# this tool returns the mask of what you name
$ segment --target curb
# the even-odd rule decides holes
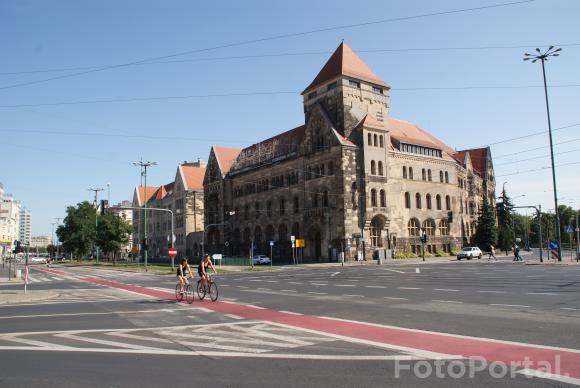
[[[16,292],[0,292],[0,305],[4,305],[26,303],[35,302],[39,301],[52,299],[56,298],[60,296],[60,294],[55,292],[39,291],[28,291],[25,295],[23,291]]]

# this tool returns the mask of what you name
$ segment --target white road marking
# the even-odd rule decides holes
[[[281,310],[279,311],[282,313],[284,313],[294,315],[302,315],[304,314],[289,311]]]
[[[328,293],[320,292],[307,292],[308,294],[321,295],[328,295]]]
[[[111,346],[121,348],[125,348],[139,350],[143,350],[147,349],[151,350],[155,350],[156,348],[146,346],[142,346],[124,343],[115,341],[111,341],[100,339],[79,336],[75,334],[69,333],[59,333],[54,336],[58,337],[75,340],[76,341],[93,343],[103,345]]]
[[[264,307],[262,307],[250,304],[244,304],[245,306],[257,309],[267,309]]]
[[[64,281],[65,279],[57,277],[50,277],[54,280],[60,281]]]
[[[408,298],[396,297],[384,297],[384,299],[395,300],[408,300]]]
[[[525,293],[528,295],[543,295],[554,296],[558,296],[560,295],[556,293],[542,292],[532,292],[530,293]]]
[[[224,314],[224,316],[234,319],[241,320],[245,319],[246,318],[233,314]]]
[[[476,292],[483,293],[506,293],[506,291],[498,291],[488,290],[490,291],[486,290],[481,290]]]
[[[350,297],[364,297],[363,295],[353,294],[343,294],[343,296]]]
[[[531,306],[523,305],[505,304],[489,304],[492,306],[509,307],[518,307],[527,308],[531,308]]]
[[[300,285],[304,284],[300,282],[296,282],[292,281],[293,282],[287,282],[290,284],[296,284]]]
[[[272,290],[268,288],[259,287],[261,288],[256,288],[256,290],[264,290],[268,291]]]
[[[354,287],[357,285],[347,284],[338,284],[334,286],[338,287]]]
[[[397,287],[398,289],[405,290],[420,290],[423,288],[409,287]]]
[[[76,316],[104,315],[121,314],[141,314],[163,312],[183,311],[183,307],[178,309],[170,309],[148,310],[136,310],[101,312],[74,313],[45,314],[29,315],[5,316],[1,316],[0,319],[5,319],[28,318],[44,318],[53,317]]]
[[[341,273],[339,272],[335,272],[329,275],[332,277],[333,277]]]
[[[548,379],[569,384],[574,385],[580,385],[580,379],[549,373],[542,371],[530,369],[522,369],[516,372],[516,373],[531,377],[541,378]]]
[[[388,271],[397,273],[406,274],[404,273],[406,272],[397,270],[391,269],[383,269],[384,271]]]
[[[272,283],[278,283],[278,281],[272,280],[268,280],[265,282]]]
[[[292,290],[286,290],[284,289],[279,291],[284,292],[288,292],[295,293],[298,291]]]
[[[460,290],[454,289],[432,289],[435,291],[451,292],[457,292]]]
[[[568,308],[564,307],[566,308],[559,308],[562,310],[567,310],[576,311],[580,311],[580,308]]]
[[[236,286],[236,287],[246,289],[250,287],[245,286],[238,286],[240,285]]]
[[[388,287],[384,286],[378,286],[368,285],[365,287],[370,288],[385,289]]]
[[[444,300],[432,300],[432,302],[445,303],[452,303],[459,304],[464,303],[460,301]]]

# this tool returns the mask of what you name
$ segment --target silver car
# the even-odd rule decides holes
[[[465,258],[468,260],[475,258],[481,259],[482,255],[482,251],[477,247],[464,247],[457,255],[457,260],[462,260],[460,259]]]

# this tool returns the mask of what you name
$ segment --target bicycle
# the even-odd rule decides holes
[[[203,300],[208,293],[212,302],[215,302],[218,298],[219,293],[217,285],[214,280],[212,276],[207,276],[209,277],[208,281],[203,285],[201,279],[197,281],[197,293],[200,300]]]
[[[176,299],[180,303],[183,299],[185,294],[186,303],[192,304],[194,300],[194,290],[192,286],[188,283],[186,285],[182,285],[181,282],[177,282],[175,289],[175,293]]]

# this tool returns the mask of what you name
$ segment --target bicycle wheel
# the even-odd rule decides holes
[[[183,300],[183,295],[182,288],[180,283],[178,283],[175,288],[175,293],[176,299],[179,303],[180,302]]]
[[[197,286],[197,293],[200,300],[203,300],[205,297],[206,293],[206,289],[202,283],[200,282],[202,281],[198,281]]]
[[[209,292],[212,302],[215,302],[218,298],[218,288],[216,283],[212,282],[211,282],[209,286]]]
[[[185,294],[187,303],[192,304],[194,300],[194,288],[192,285],[188,284],[186,287],[186,289]]]

